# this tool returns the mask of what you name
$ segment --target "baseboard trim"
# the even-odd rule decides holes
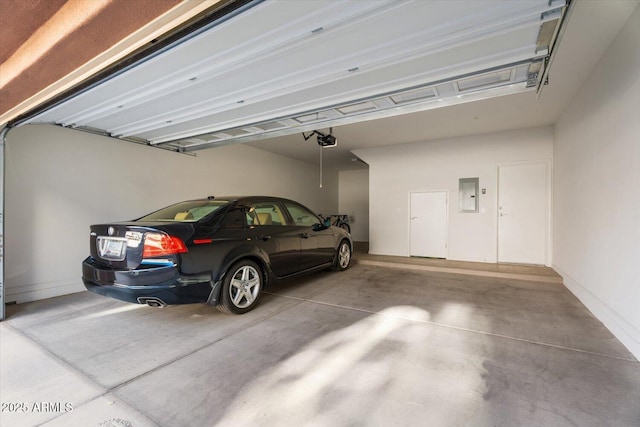
[[[634,356],[638,360],[640,360],[640,330],[629,322],[595,295],[556,265],[554,264],[553,269],[563,277],[565,286],[576,296],[595,317],[601,321],[604,325]]]

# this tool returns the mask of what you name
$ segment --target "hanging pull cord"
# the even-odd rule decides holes
[[[319,188],[323,188],[323,149],[321,145],[320,147],[320,183]]]

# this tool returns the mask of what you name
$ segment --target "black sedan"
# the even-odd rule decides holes
[[[253,309],[258,302],[263,288],[273,280],[328,268],[339,271],[349,268],[353,246],[350,235],[345,231],[322,220],[309,209],[296,202],[282,198],[253,196],[249,197],[211,197],[177,203],[133,221],[94,225],[90,229],[90,255],[83,263],[83,281],[88,291],[130,302],[160,307],[170,304],[205,303],[218,306],[222,311],[241,314]]]

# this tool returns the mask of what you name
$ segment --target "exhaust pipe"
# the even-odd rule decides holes
[[[138,298],[138,303],[147,305],[150,307],[159,308],[163,308],[167,306],[165,302],[158,298],[154,297],[142,297]]]

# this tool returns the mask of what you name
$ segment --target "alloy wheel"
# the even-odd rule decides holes
[[[260,292],[261,282],[260,274],[253,266],[245,265],[241,267],[234,273],[230,282],[229,291],[229,296],[232,303],[239,308],[247,308],[256,300]]]
[[[339,259],[338,258],[340,268],[345,269],[349,266],[351,254],[350,248],[349,248],[348,244],[343,242],[340,247],[338,255]]]

